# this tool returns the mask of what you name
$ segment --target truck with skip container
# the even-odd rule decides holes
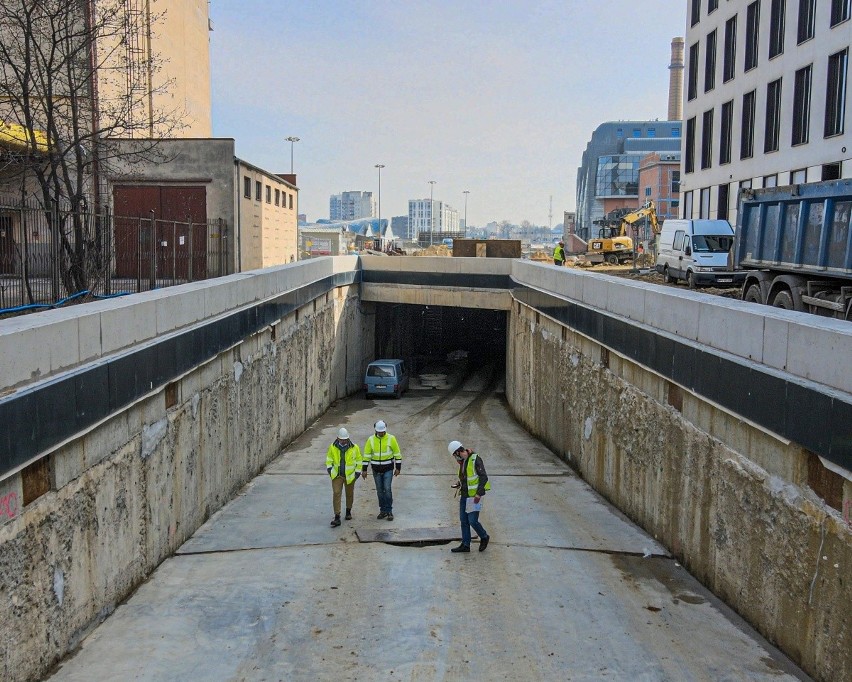
[[[754,190],[746,189],[740,191],[734,259],[735,268],[746,271],[742,292],[743,300],[788,309],[852,320],[852,230],[849,225],[852,214],[852,179],[845,179]]]
[[[729,255],[734,243],[734,231],[728,220],[686,219],[666,219],[657,240],[657,255],[655,268],[668,283],[684,280],[692,290],[701,286],[728,287],[738,286],[743,280],[745,273],[731,270],[729,263]]]

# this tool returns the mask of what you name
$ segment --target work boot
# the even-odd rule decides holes
[[[346,513],[345,518],[347,520],[352,520],[351,509],[346,509]]]
[[[379,519],[383,519],[387,517],[389,515],[385,512],[383,511],[379,513],[376,518]]]
[[[470,552],[470,548],[469,546],[464,544],[460,544],[459,546],[452,549],[451,550],[452,553],[468,553]]]
[[[388,513],[386,519],[389,521],[393,521],[394,519],[394,517],[392,513]]]
[[[490,536],[486,536],[486,537],[480,539],[479,547],[478,551],[481,552],[485,550],[489,542],[490,538]]]
[[[332,527],[336,527],[341,525],[340,515],[338,513],[330,523],[331,528]]]

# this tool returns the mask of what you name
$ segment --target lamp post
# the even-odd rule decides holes
[[[381,244],[382,235],[381,228],[381,170],[386,166],[383,164],[376,164],[374,167],[378,169],[378,228],[379,232],[380,244]]]
[[[464,190],[463,193],[465,195],[464,202],[464,206],[465,226],[464,235],[467,239],[468,222],[467,213],[467,202],[469,193],[469,190]]]
[[[290,136],[284,139],[290,142],[291,146],[291,176],[294,172],[294,165],[293,161],[294,157],[294,143],[300,141],[300,137]]]
[[[431,180],[427,182],[429,182],[430,186],[430,246],[433,245],[434,216],[433,193],[435,181]]]

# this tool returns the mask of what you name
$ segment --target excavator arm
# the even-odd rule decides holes
[[[627,228],[643,218],[648,217],[652,230],[655,235],[659,234],[661,229],[658,223],[654,202],[649,200],[646,204],[639,209],[622,217],[621,232],[622,237],[627,235]]]

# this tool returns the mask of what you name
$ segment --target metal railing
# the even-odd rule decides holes
[[[78,301],[144,291],[231,274],[232,266],[230,235],[227,224],[221,219],[198,222],[122,216],[46,209],[26,202],[5,200],[0,196],[0,314],[31,312],[61,304],[73,298]]]

